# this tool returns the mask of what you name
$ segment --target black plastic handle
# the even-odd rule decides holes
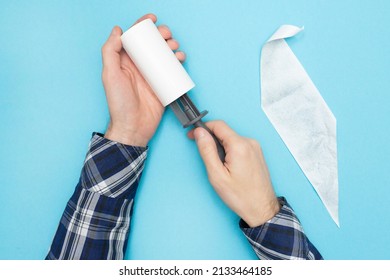
[[[182,124],[184,128],[186,128],[193,125],[195,127],[201,127],[208,131],[213,138],[216,144],[218,154],[221,161],[225,163],[225,155],[226,157],[225,151],[223,147],[217,138],[211,130],[203,123],[201,119],[208,113],[207,111],[199,112],[199,111],[188,96],[184,94],[176,100],[169,105]]]

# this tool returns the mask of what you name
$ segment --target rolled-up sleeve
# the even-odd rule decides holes
[[[45,259],[123,259],[127,244],[130,227],[131,215],[135,196],[142,173],[147,154],[147,148],[130,146],[106,139],[100,134],[94,133],[91,140],[79,181],[73,194],[66,206],[48,253]]]

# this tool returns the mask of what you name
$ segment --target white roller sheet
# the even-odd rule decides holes
[[[298,34],[303,28],[290,25],[282,25],[263,46],[261,57],[261,102],[263,110],[299,165],[302,170],[316,191],[336,224],[339,225],[338,208],[338,179],[337,156],[336,125],[336,119],[307,73],[284,39]]]
[[[121,38],[123,47],[153,90],[159,99],[163,106],[166,106],[193,88],[195,85],[184,68],[159,32],[152,20],[146,19],[133,26],[122,34]]]

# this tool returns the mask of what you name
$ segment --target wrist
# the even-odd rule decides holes
[[[243,219],[250,227],[256,227],[261,225],[265,223],[274,217],[280,210],[281,206],[276,196],[274,200],[273,198],[268,204],[267,202],[266,206],[261,208],[256,211],[252,211],[252,213]]]
[[[136,131],[128,130],[113,128],[111,124],[110,124],[104,136],[107,139],[127,145],[134,146],[146,147],[148,142],[148,141],[139,135]]]

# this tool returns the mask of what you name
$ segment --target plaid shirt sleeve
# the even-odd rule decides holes
[[[306,236],[298,219],[293,210],[284,198],[278,198],[281,205],[281,209],[277,215],[264,224],[257,227],[251,228],[242,220],[240,222],[240,227],[243,232],[252,246],[255,252],[260,259],[285,259],[283,260],[290,259],[303,260],[307,259],[311,260],[318,259],[322,259],[322,256]]]
[[[128,146],[107,139],[98,133],[94,133],[91,140],[79,181],[73,194],[66,206],[46,259],[123,259],[127,243],[130,226],[130,220],[134,198],[144,165],[148,148]]]

